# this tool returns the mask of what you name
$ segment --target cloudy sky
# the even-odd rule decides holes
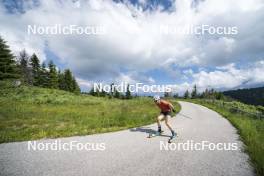
[[[147,84],[175,84],[175,89],[179,94],[196,84],[200,91],[206,88],[215,88],[219,90],[224,90],[248,87],[264,86],[264,0],[258,0],[164,0],[112,0],[26,0],[3,0],[0,4],[0,34],[8,43],[15,54],[24,49],[30,54],[35,53],[40,57],[41,61],[53,60],[60,69],[70,68],[76,77],[83,91],[88,90],[93,82],[102,82],[106,83],[126,81],[130,83],[141,82]],[[28,34],[28,25],[45,26],[53,26],[57,24],[68,26],[72,25],[83,26],[103,27],[104,33],[92,35],[82,34],[65,35],[61,34]],[[235,28],[237,32],[224,34],[211,34],[207,32],[203,34],[177,33],[174,29],[181,29],[192,26],[198,27],[204,25],[215,27]],[[167,33],[161,30],[164,25],[168,29]]]

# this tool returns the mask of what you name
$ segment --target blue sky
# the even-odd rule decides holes
[[[201,91],[208,87],[220,90],[224,90],[248,87],[264,86],[264,46],[263,42],[264,36],[263,32],[264,26],[264,3],[260,0],[247,1],[225,0],[221,1],[215,0],[206,1],[190,0],[159,0],[116,0],[112,1],[98,0],[49,0],[45,1],[31,0],[27,1],[17,0],[9,1],[5,0],[0,2],[0,17],[1,25],[0,34],[8,43],[16,55],[24,48],[29,54],[36,53],[42,61],[53,60],[60,69],[70,68],[75,75],[83,91],[89,90],[92,84],[99,81],[106,83],[126,81],[131,83],[140,82],[147,84],[175,84],[174,91],[181,94],[187,89],[191,89],[195,83]],[[64,26],[74,25],[85,26],[102,26],[106,29],[106,33],[102,35],[63,35],[59,34],[53,35],[46,34],[42,35],[28,34],[27,29],[28,25],[44,26],[53,26],[58,23]],[[185,27],[206,25],[214,27],[236,28],[237,34],[207,34],[199,35],[174,33],[172,29],[180,29]],[[161,33],[161,26],[169,27],[169,33]]]
[[[146,1],[134,0],[128,0],[135,6],[141,6],[143,9],[143,11],[149,10],[152,11],[156,10],[157,7],[160,6],[162,7],[164,11],[170,11],[170,9],[173,5],[173,1],[169,0],[150,0]],[[114,0],[115,2],[120,3],[124,3],[127,1],[121,0]]]

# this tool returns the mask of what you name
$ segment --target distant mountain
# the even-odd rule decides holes
[[[231,97],[245,103],[255,105],[260,105],[264,106],[264,87],[258,87],[260,88],[256,88],[242,89],[234,90],[224,91],[223,94],[227,96]]]
[[[248,81],[243,82],[241,85],[240,85],[236,87],[233,88],[233,90],[242,89],[246,89],[255,88],[264,87],[264,83],[258,83],[252,84],[252,82]]]

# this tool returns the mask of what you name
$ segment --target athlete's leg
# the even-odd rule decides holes
[[[166,126],[170,129],[171,132],[173,137],[175,136],[175,132],[174,131],[170,125],[168,121],[170,120],[168,119],[172,116],[168,115],[166,115],[165,118],[165,122]]]
[[[158,131],[159,132],[161,132],[161,121],[165,116],[162,114],[161,114],[157,117]]]
[[[172,127],[170,125],[168,121],[169,121],[170,115],[166,115],[165,118],[165,124],[172,132]]]

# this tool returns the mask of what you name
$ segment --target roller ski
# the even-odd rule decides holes
[[[164,131],[158,131],[154,133],[149,133],[149,134],[148,138],[152,138],[157,136],[161,136],[163,132]]]

